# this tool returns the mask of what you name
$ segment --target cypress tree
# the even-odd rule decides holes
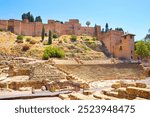
[[[48,41],[48,45],[51,45],[52,43],[52,33],[49,29],[49,34]]]
[[[43,25],[41,36],[42,40],[41,39],[42,43],[44,41],[45,33],[45,29]]]
[[[109,30],[108,22],[107,24],[106,22],[105,28],[105,32],[108,32]]]

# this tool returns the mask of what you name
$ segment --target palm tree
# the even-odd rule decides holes
[[[90,23],[91,24],[89,20],[88,22],[87,20],[86,24],[89,28]]]

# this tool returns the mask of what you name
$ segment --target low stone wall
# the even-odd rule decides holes
[[[50,82],[46,84],[46,86],[48,90],[53,92],[54,91],[64,89],[78,91],[81,89],[85,89],[89,88],[89,85],[85,83],[77,81],[52,81],[54,82]]]

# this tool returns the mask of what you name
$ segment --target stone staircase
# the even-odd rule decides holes
[[[36,64],[32,66],[31,70],[30,79],[34,79],[35,81],[35,79],[39,80],[46,79],[52,80],[65,79],[66,78],[66,74],[63,72],[57,69],[57,67],[50,65],[52,64],[42,63],[38,63],[40,64]]]
[[[118,64],[115,65],[113,64],[109,64],[87,65],[58,65],[60,69],[64,70],[62,71],[68,71],[66,72],[74,75],[86,81],[90,81],[88,82],[94,81],[105,80],[122,79],[139,79],[144,78],[143,70],[141,66],[136,64],[129,64],[125,63],[122,63]]]
[[[109,58],[113,56],[112,53],[109,52],[107,48],[103,42],[102,40],[101,43],[99,46],[100,50],[105,54],[105,56],[109,57]]]

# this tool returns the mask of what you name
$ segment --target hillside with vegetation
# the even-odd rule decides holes
[[[58,36],[57,34],[47,35],[49,36],[44,36],[44,40],[40,37],[24,36],[20,35],[16,35],[10,32],[6,32],[2,31],[0,33],[0,53],[17,56],[30,57],[39,59],[58,58],[64,59],[75,58],[79,58],[84,60],[101,59],[105,59],[106,57],[103,53],[99,48],[99,45],[102,43],[99,41],[97,41],[95,37],[91,37],[86,35],[79,36],[71,35],[66,35]]]

